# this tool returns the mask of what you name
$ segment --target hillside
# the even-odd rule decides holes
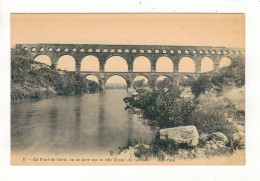
[[[50,66],[27,59],[19,52],[12,50],[11,65],[11,101],[12,103],[21,101],[32,100],[50,97],[56,95],[61,95],[80,94],[88,92],[94,92],[98,89],[93,89],[93,85],[92,81],[87,80],[79,74],[77,73],[58,70],[53,70]],[[91,88],[88,86],[91,85]]]

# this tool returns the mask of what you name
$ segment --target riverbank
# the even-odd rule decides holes
[[[30,60],[23,57],[19,57],[13,56],[11,60],[11,103],[31,101],[41,99],[52,97],[56,95],[68,95],[88,93],[88,89],[87,85],[88,81],[78,73],[64,71],[62,70],[55,70],[51,68],[51,66],[41,63]]]

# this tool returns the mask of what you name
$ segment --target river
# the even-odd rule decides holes
[[[12,153],[41,154],[97,154],[108,155],[110,150],[114,150],[126,143],[127,139],[140,139],[150,141],[153,137],[155,133],[149,127],[142,124],[135,115],[130,114],[124,110],[125,106],[123,98],[132,94],[122,90],[113,90],[103,93],[66,96],[59,96],[34,102],[15,103],[11,105],[11,149]]]

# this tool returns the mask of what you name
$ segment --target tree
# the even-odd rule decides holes
[[[97,93],[100,89],[100,88],[99,84],[95,81],[87,79],[86,80],[87,84],[86,82],[86,88],[89,93]]]
[[[190,99],[181,97],[181,91],[178,87],[171,83],[170,85],[166,80],[161,82],[159,86],[152,90],[142,90],[138,91],[138,94],[134,95],[125,98],[124,101],[127,105],[125,109],[132,113],[137,114],[144,124],[152,127],[153,128],[160,128],[160,129],[178,126],[191,125],[192,123],[192,113],[194,109],[193,103]]]

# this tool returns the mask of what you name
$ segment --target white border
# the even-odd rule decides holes
[[[42,1],[34,0],[0,0],[0,63],[1,95],[0,134],[0,180],[6,181],[13,180],[101,180],[161,180],[165,179],[190,180],[255,180],[259,179],[259,165],[260,159],[259,148],[259,124],[260,120],[258,115],[259,103],[259,80],[254,78],[259,77],[260,67],[260,59],[259,55],[260,47],[259,35],[260,31],[259,27],[260,17],[259,13],[260,7],[260,1],[226,0],[211,1],[207,0],[180,1],[164,0],[124,0],[122,1],[108,0],[99,1],[95,0],[88,1],[80,0],[67,1],[69,0],[46,0]],[[10,166],[10,102],[10,53],[10,13],[102,13],[104,12],[110,13],[115,12],[176,13],[197,13],[246,13],[246,132],[247,149],[246,152],[246,166],[147,166],[139,166],[93,167],[46,167],[31,167]]]

